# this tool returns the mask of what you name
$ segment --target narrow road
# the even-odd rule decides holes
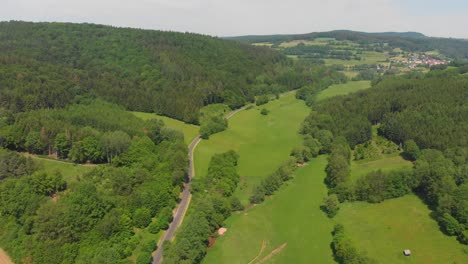
[[[176,209],[173,217],[173,221],[170,223],[169,227],[160,240],[157,246],[157,250],[153,254],[153,264],[159,264],[162,262],[163,250],[162,246],[164,241],[168,241],[172,240],[176,231],[182,222],[191,200],[190,186],[192,178],[195,176],[195,171],[193,158],[193,154],[195,149],[198,144],[202,139],[200,135],[191,142],[188,148],[189,152],[188,153],[189,164],[188,175],[189,181],[184,185],[184,189],[182,193],[180,202]],[[226,119],[230,118],[237,113],[245,109],[248,105],[238,109],[231,112],[226,115]]]

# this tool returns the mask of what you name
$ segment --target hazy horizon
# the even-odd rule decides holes
[[[80,0],[45,0],[41,1],[25,0],[6,0],[0,11],[0,21],[18,20],[36,22],[62,22],[103,24],[112,26],[196,33],[222,37],[252,35],[301,34],[337,30],[348,30],[366,32],[419,32],[427,36],[461,38],[468,39],[468,32],[464,28],[468,23],[468,2],[461,0],[448,0],[443,2],[432,0],[332,0],[325,2],[314,0],[294,0],[287,2],[276,0],[241,0],[237,1],[207,0],[135,0],[130,3],[122,0]]]

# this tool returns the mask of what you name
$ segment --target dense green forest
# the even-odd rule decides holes
[[[122,28],[90,24],[12,22],[0,22],[0,106],[15,112],[27,111],[36,109],[64,107],[83,97],[94,98],[98,97],[136,111],[153,112],[193,123],[198,122],[198,110],[205,105],[216,103],[223,103],[233,108],[237,108],[252,100],[256,94],[275,91],[285,91],[295,88],[289,85],[288,77],[291,73],[289,67],[291,62],[284,56],[273,50],[196,34]]]
[[[410,192],[418,194],[434,212],[432,216],[438,221],[442,231],[449,235],[455,235],[461,243],[467,244],[468,204],[467,192],[468,184],[468,134],[468,77],[462,68],[433,69],[424,76],[411,74],[399,76],[388,77],[374,81],[373,88],[345,96],[341,96],[318,102],[313,100],[314,90],[310,93],[308,102],[314,109],[304,122],[301,132],[305,135],[305,146],[310,150],[317,149],[321,153],[330,153],[328,159],[326,183],[330,190],[330,195],[324,202],[324,210],[329,216],[333,216],[339,208],[339,202],[348,201],[366,201],[374,203],[388,199],[402,196]],[[372,172],[354,182],[350,180],[350,162],[352,158],[357,160],[372,157],[376,152],[389,153],[397,153],[399,148],[403,150],[402,157],[415,162],[411,171]],[[372,126],[377,127],[378,137],[372,136]]]
[[[427,37],[422,34],[413,32],[401,33],[392,32],[382,33],[368,33],[343,30],[326,32],[318,32],[306,34],[288,35],[245,36],[226,38],[244,43],[257,43],[268,42],[277,45],[283,42],[287,42],[297,40],[313,40],[319,38],[332,38],[340,41],[345,40],[353,41],[365,46],[368,45],[373,46],[377,43],[384,44],[377,48],[392,50],[395,48],[400,48],[405,51],[414,52],[423,52],[427,51],[438,50],[443,54],[454,59],[468,59],[468,41],[459,39],[443,38],[437,38]]]
[[[18,263],[128,263],[141,238],[135,233],[135,229],[147,229],[152,233],[157,233],[168,226],[182,186],[187,176],[187,147],[180,132],[167,129],[160,120],[142,121],[118,106],[98,100],[81,102],[62,109],[43,109],[17,114],[12,119],[10,112],[1,113],[0,140],[3,147],[19,150],[26,150],[39,154],[52,152],[63,158],[68,158],[76,162],[108,162],[107,166],[101,165],[84,175],[76,175],[72,181],[65,181],[60,172],[46,172],[37,161],[24,157],[0,147],[0,243]],[[136,257],[138,263],[149,263],[157,241],[149,241]]]

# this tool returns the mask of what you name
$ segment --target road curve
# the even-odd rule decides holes
[[[202,139],[200,135],[191,142],[188,148],[189,152],[188,153],[189,164],[188,175],[188,183],[184,184],[184,189],[182,193],[180,202],[175,211],[172,222],[170,223],[169,227],[160,240],[157,246],[157,250],[153,254],[153,259],[152,264],[159,264],[162,262],[163,250],[162,244],[163,246],[164,241],[168,241],[172,240],[176,231],[182,222],[191,200],[190,186],[192,178],[195,176],[195,171],[193,158],[193,154],[195,149],[198,144]],[[243,107],[230,112],[225,117],[227,120],[237,113],[245,109],[247,105]]]

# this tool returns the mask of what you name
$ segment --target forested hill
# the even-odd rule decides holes
[[[337,31],[307,33],[307,34],[286,35],[242,36],[225,38],[231,40],[235,40],[242,43],[262,43],[266,42],[274,44],[273,45],[296,40],[313,40],[319,38],[333,38],[340,41],[347,40],[357,42],[361,44],[380,43],[385,43],[394,48],[400,48],[406,51],[415,52],[423,52],[437,50],[449,57],[455,59],[468,59],[468,40],[448,38],[440,38],[428,37],[420,33],[414,32],[401,32],[368,33],[345,30],[335,30]]]
[[[286,57],[275,51],[197,34],[123,28],[89,24],[12,22],[0,22],[0,106],[17,112],[43,108],[63,107],[71,103],[78,97],[98,97],[122,105],[128,109],[142,111],[159,113],[189,122],[196,122],[199,108],[207,104],[223,102],[234,108],[243,105],[257,93],[250,87],[258,75],[277,76],[283,69],[282,65],[288,63]]]

